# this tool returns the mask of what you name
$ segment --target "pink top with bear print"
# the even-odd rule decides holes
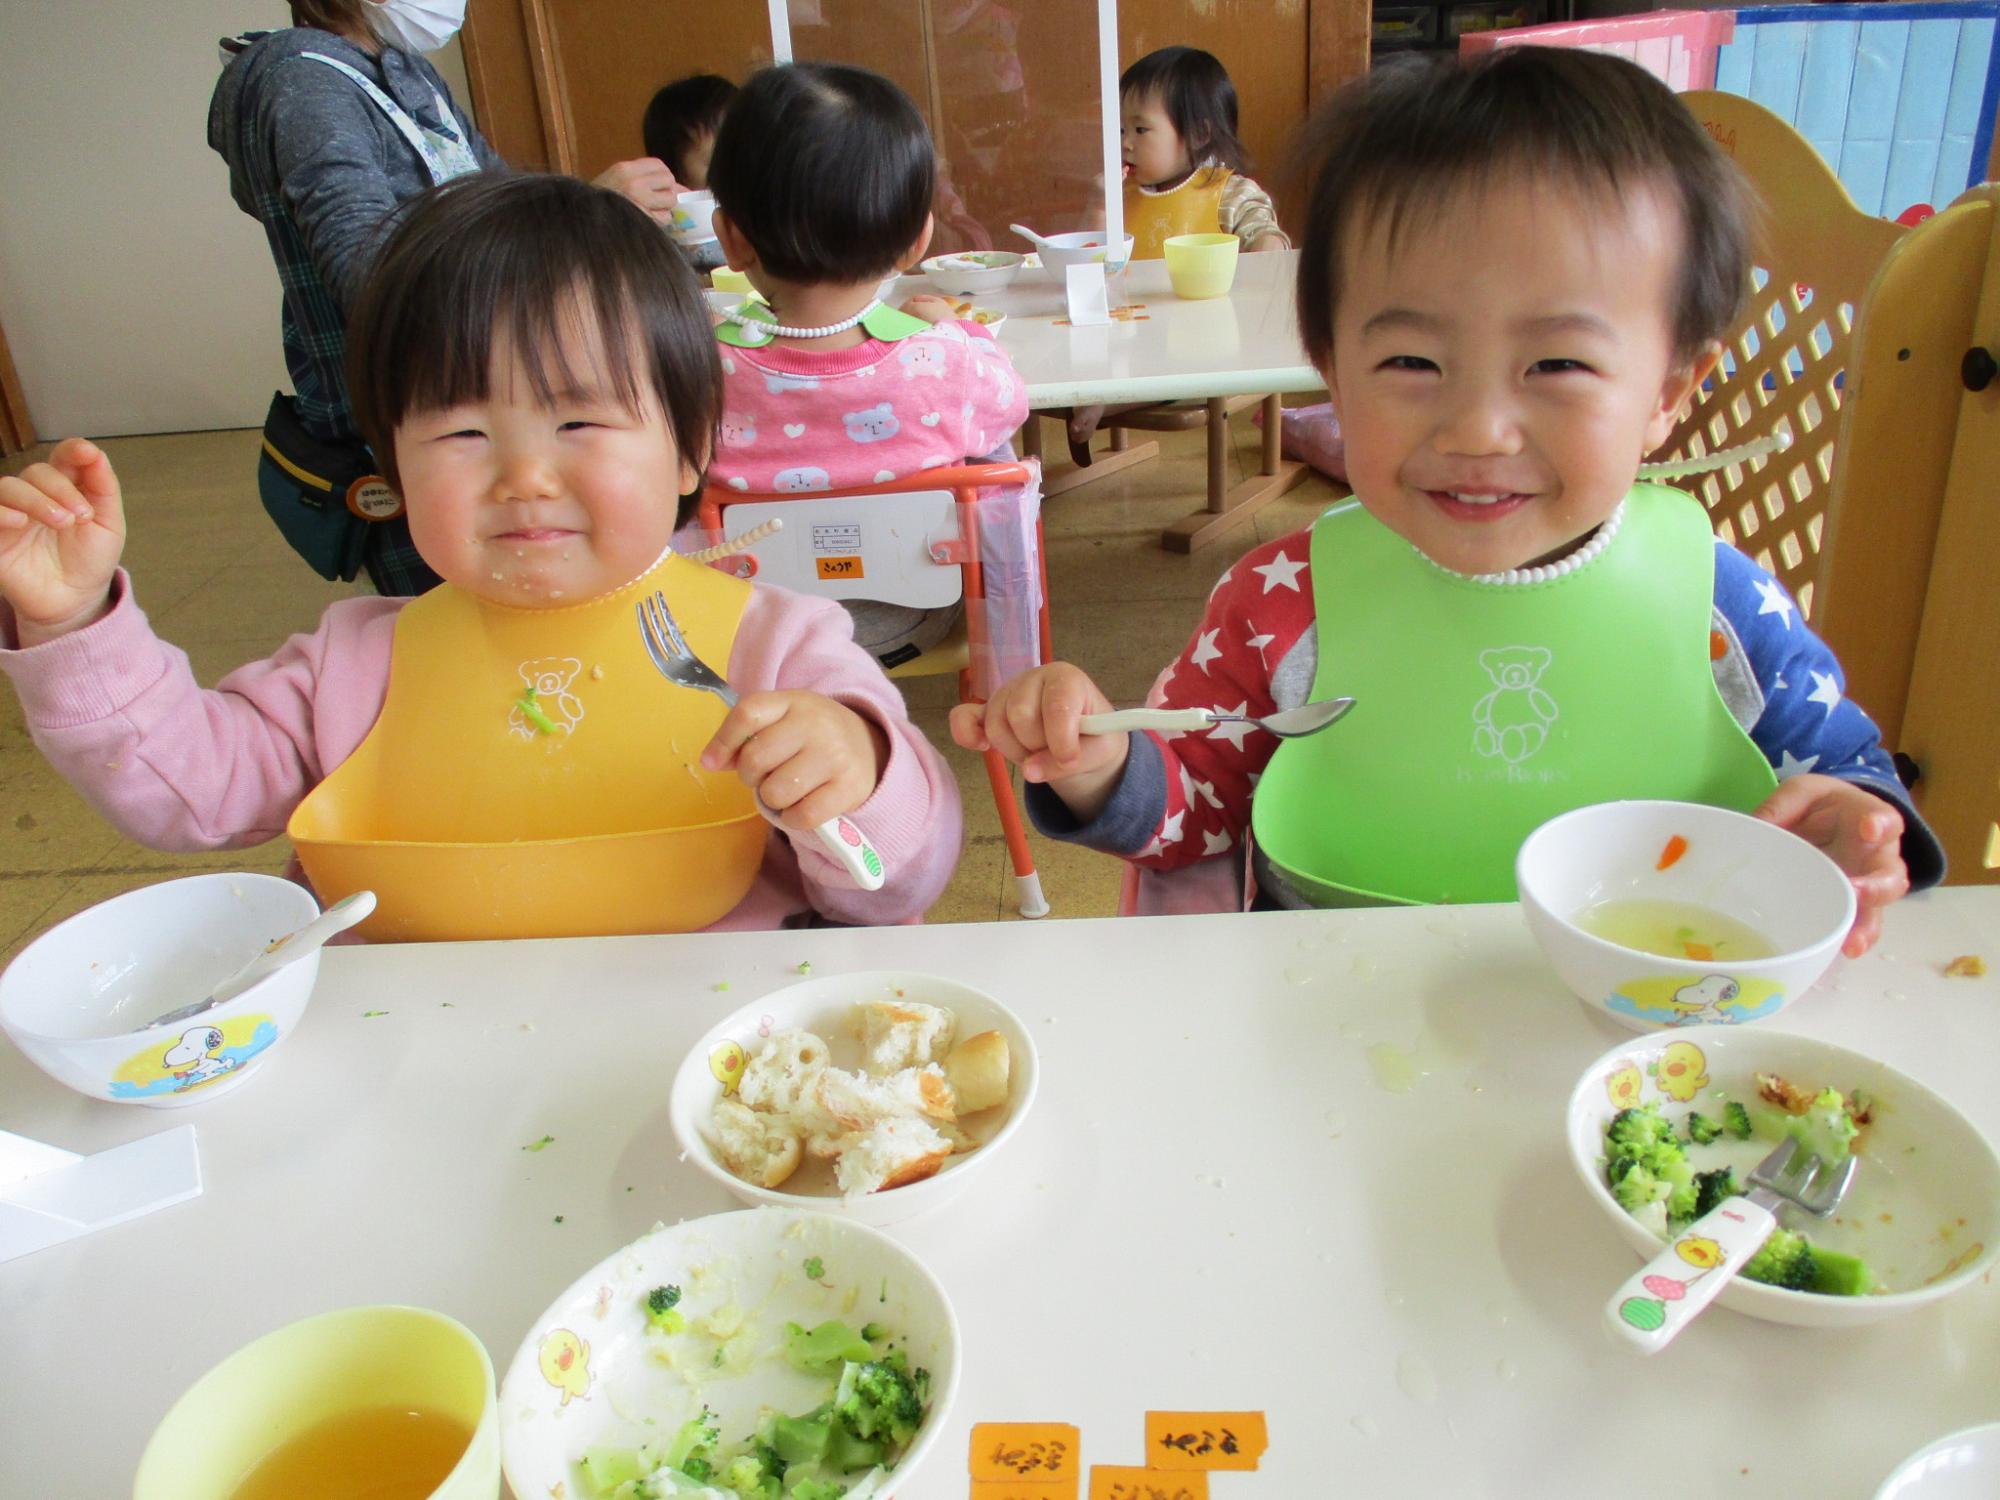
[[[870,485],[989,454],[1004,445],[1027,417],[1025,387],[992,334],[975,324],[942,323],[894,343],[875,339],[836,350],[805,350],[776,343],[755,349],[720,346],[726,400],[710,477],[735,489],[759,493],[792,493]]]

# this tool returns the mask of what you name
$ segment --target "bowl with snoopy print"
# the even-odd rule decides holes
[[[242,993],[188,1020],[148,1029],[155,1017],[202,1000],[270,943],[309,922],[320,910],[311,892],[290,880],[264,874],[216,873],[163,882],[119,895],[73,916],[31,942],[0,975],[0,1028],[42,1071],[80,1093],[109,1102],[177,1107],[208,1100],[237,1087],[298,1024],[314,989],[320,955],[317,950],[274,970]]]
[[[1559,975],[1584,1003],[1634,1031],[1697,1024],[1736,1024],[1771,1017],[1821,979],[1856,918],[1855,890],[1845,874],[1812,843],[1772,823],[1728,809],[1674,801],[1629,801],[1589,805],[1549,820],[1525,840],[1515,865],[1519,898],[1530,931]]]

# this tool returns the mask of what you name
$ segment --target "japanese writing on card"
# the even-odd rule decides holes
[[[1095,1465],[1091,1467],[1088,1500],[1209,1500],[1208,1475],[1203,1471],[1172,1471],[1150,1468]]]
[[[1073,1495],[1081,1473],[1078,1456],[1080,1435],[1077,1426],[1058,1423],[981,1423],[973,1426],[970,1443],[971,1479],[982,1482],[1008,1480],[1061,1481]],[[1002,1500],[997,1496],[982,1496],[980,1500]]]
[[[1148,1412],[1146,1419],[1146,1464],[1155,1469],[1248,1471],[1256,1469],[1268,1443],[1265,1415],[1261,1412]]]

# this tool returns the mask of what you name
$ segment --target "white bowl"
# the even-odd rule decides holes
[[[674,203],[670,234],[677,243],[687,247],[708,242],[717,238],[711,224],[716,205],[713,193],[706,190],[690,190],[679,193]]]
[[[1035,1098],[1038,1072],[1034,1040],[1015,1015],[990,995],[952,980],[915,972],[868,971],[809,980],[780,989],[742,1008],[712,1028],[686,1055],[672,1083],[668,1113],[673,1131],[685,1158],[748,1204],[814,1209],[879,1226],[902,1222],[944,1204],[964,1190],[972,1174],[993,1158],[1018,1131]],[[710,1137],[712,1110],[724,1091],[714,1061],[734,1048],[753,1058],[768,1035],[788,1029],[805,1029],[827,1041],[835,1066],[857,1067],[861,1049],[854,1027],[854,1008],[863,1001],[899,997],[947,1008],[957,1016],[957,1039],[996,1029],[1005,1037],[1012,1057],[1008,1101],[973,1119],[970,1128],[985,1140],[976,1150],[954,1156],[930,1179],[852,1199],[840,1195],[829,1164],[808,1158],[782,1189],[767,1189],[744,1181],[726,1168]]]
[[[1087,230],[1045,236],[1037,247],[1042,264],[1049,269],[1058,285],[1064,281],[1066,268],[1071,265],[1104,262],[1107,276],[1123,270],[1130,261],[1135,239],[1129,234],[1124,236],[1122,253],[1113,258],[1106,249],[1107,238],[1104,230]]]
[[[1900,1464],[1876,1493],[1874,1500],[1990,1500],[2000,1493],[2000,1421],[1960,1431],[1934,1441]]]
[[[1855,893],[1846,875],[1811,843],[1768,822],[1729,810],[1679,802],[1633,801],[1586,806],[1546,822],[1525,841],[1515,863],[1519,898],[1530,931],[1565,983],[1587,1004],[1636,1031],[1688,1024],[1731,1024],[1770,1017],[1818,980],[1830,964],[1855,919]],[[1742,921],[1770,941],[1778,955],[1760,960],[1672,959],[1626,948],[1580,929],[1574,919],[1598,902],[1626,899],[1689,903]],[[1665,870],[1658,868],[1670,839],[1685,839],[1686,851]]]
[[[745,1439],[766,1407],[797,1416],[829,1397],[826,1380],[794,1371],[782,1355],[784,1324],[842,1319],[857,1329],[874,1320],[900,1338],[913,1367],[930,1371],[930,1408],[914,1440],[895,1468],[900,1485],[934,1447],[945,1426],[960,1374],[959,1329],[943,1287],[913,1255],[875,1230],[823,1214],[775,1209],[730,1212],[659,1229],[610,1256],[575,1281],[536,1321],[507,1370],[500,1392],[502,1462],[512,1493],[523,1497],[591,1493],[578,1468],[579,1455],[592,1446],[626,1447],[668,1438],[705,1405],[717,1414],[725,1445]],[[701,1322],[731,1303],[747,1312],[748,1368],[712,1366],[716,1342],[701,1330]],[[688,1329],[670,1336],[649,1330],[643,1308],[645,1294],[660,1284],[679,1285]],[[878,1487],[865,1479],[849,1491],[850,1500],[866,1500]],[[822,1277],[809,1279],[804,1266],[813,1256],[822,1260]],[[671,1344],[679,1357],[671,1367],[656,1356]]]
[[[1605,1053],[1585,1071],[1568,1101],[1566,1129],[1571,1160],[1594,1201],[1643,1260],[1657,1253],[1663,1243],[1619,1206],[1605,1183],[1602,1164],[1604,1128],[1621,1107],[1657,1101],[1676,1122],[1692,1107],[1717,1118],[1724,1096],[1758,1108],[1755,1073],[1769,1072],[1800,1086],[1865,1092],[1874,1101],[1873,1118],[1860,1139],[1860,1168],[1836,1217],[1822,1223],[1786,1210],[1781,1219],[1817,1244],[1866,1259],[1885,1291],[1852,1298],[1787,1290],[1737,1279],[1720,1294],[1721,1305],[1761,1319],[1804,1326],[1837,1327],[1873,1322],[1934,1302],[1979,1280],[2000,1256],[2000,1159],[1978,1129],[1942,1097],[1884,1063],[1811,1038],[1765,1029],[1708,1026],[1633,1039]],[[1696,1161],[1736,1164],[1740,1177],[1776,1144],[1759,1136],[1739,1143],[1725,1136],[1714,1148],[1696,1148]]]
[[[310,892],[292,881],[265,874],[217,873],[164,882],[127,893],[91,907],[36,938],[0,975],[0,1026],[28,1058],[52,1077],[85,1095],[103,1100],[171,1107],[207,1100],[236,1087],[264,1055],[295,1028],[310,997],[318,969],[318,951],[282,967],[233,999],[185,1023],[147,1032],[150,1019],[207,996],[272,941],[309,922],[320,910]]]
[[[930,257],[922,262],[923,273],[937,291],[951,296],[974,297],[1005,288],[1018,277],[1025,262],[1025,256],[1014,252],[985,250]]]

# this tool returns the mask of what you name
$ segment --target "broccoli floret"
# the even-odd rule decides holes
[[[785,1325],[785,1352],[793,1367],[803,1372],[832,1374],[843,1361],[865,1361],[873,1357],[873,1351],[864,1339],[839,1320],[829,1320],[808,1331],[797,1323],[789,1322]]]
[[[1857,1257],[1816,1247],[1813,1252],[1814,1270],[1811,1291],[1828,1295],[1862,1296],[1874,1291],[1876,1282],[1872,1269]]]
[[[1816,1095],[1805,1113],[1793,1116],[1787,1121],[1786,1132],[1800,1143],[1801,1147],[1828,1162],[1838,1162],[1848,1158],[1858,1127],[1847,1111],[1843,1097],[1839,1091],[1829,1088]]]
[[[1695,1179],[1696,1199],[1694,1214],[1696,1218],[1703,1217],[1719,1204],[1741,1191],[1734,1170],[1726,1167],[1697,1174]]]
[[[880,1323],[870,1322],[865,1325],[861,1331],[862,1338],[871,1344],[883,1342],[890,1338],[890,1331]]]
[[[1744,1265],[1741,1274],[1750,1279],[1791,1290],[1810,1290],[1817,1274],[1813,1248],[1803,1236],[1780,1227],[1775,1229],[1757,1253]]]
[[[732,1459],[718,1477],[721,1483],[734,1491],[740,1500],[781,1500],[783,1466],[772,1470],[759,1455],[768,1454],[775,1460],[775,1454],[769,1448],[762,1448]]]
[[[1643,1157],[1663,1145],[1679,1150],[1670,1126],[1656,1104],[1649,1104],[1620,1110],[1606,1128],[1606,1142],[1611,1153]]]
[[[790,1490],[790,1500],[842,1500],[846,1493],[846,1485],[807,1478],[802,1480]]]
[[[1737,1101],[1731,1101],[1726,1104],[1724,1114],[1724,1128],[1731,1137],[1740,1140],[1748,1140],[1752,1133],[1751,1120],[1745,1105]]]
[[[664,1466],[677,1470],[691,1479],[702,1481],[709,1477],[712,1467],[712,1450],[720,1438],[719,1420],[705,1407],[699,1415],[683,1424],[666,1450],[663,1458]]]
[[[1713,1143],[1721,1135],[1723,1128],[1720,1123],[1697,1111],[1689,1114],[1685,1121],[1689,1142],[1696,1145],[1707,1145]]]
[[[685,1327],[684,1315],[676,1309],[682,1295],[681,1289],[674,1285],[662,1285],[654,1288],[647,1293],[645,1301],[646,1315],[651,1326],[666,1333],[677,1333]]]
[[[1619,1111],[1606,1128],[1606,1179],[1621,1207],[1658,1229],[1688,1220],[1694,1215],[1697,1199],[1693,1169],[1677,1136],[1655,1103]],[[1654,1203],[1662,1205],[1657,1215],[1647,1210]],[[1655,1224],[1655,1217],[1664,1219],[1665,1224]]]
[[[835,1398],[835,1411],[850,1429],[862,1439],[886,1438],[898,1446],[910,1442],[923,1418],[923,1408],[913,1376],[907,1370],[907,1361],[873,1360],[859,1363],[849,1363],[844,1367]]]

